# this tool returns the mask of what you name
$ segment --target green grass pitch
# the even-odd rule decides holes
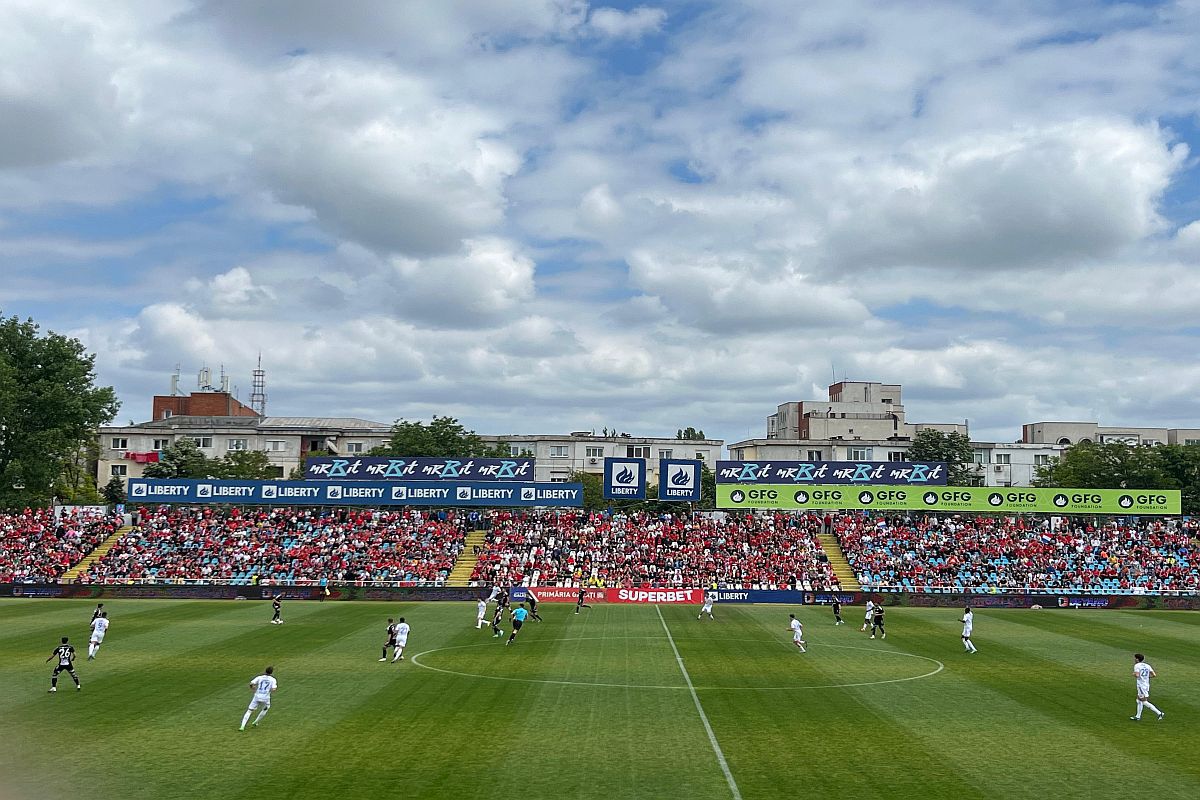
[[[291,602],[284,605],[284,626],[269,625],[269,603],[219,601],[107,601],[113,625],[97,661],[85,661],[90,601],[18,600],[0,601],[1,798],[256,798],[672,798],[704,799],[800,797],[1027,798],[1200,798],[1200,617],[1184,612],[979,610],[976,615],[977,656],[962,652],[958,609],[889,609],[886,641],[860,634],[861,608],[846,608],[848,625],[835,627],[828,608],[717,605],[717,620],[696,620],[697,607],[601,605],[577,615],[571,605],[542,604],[543,623],[529,623],[511,648],[474,627],[475,606],[461,603]],[[236,730],[251,695],[248,681],[271,663],[281,686],[261,728]],[[1141,650],[1158,673],[1151,697],[1168,715],[1133,723],[1132,657]],[[64,674],[57,694],[47,694],[51,666],[42,662],[64,634],[80,649],[81,693]],[[387,617],[405,617],[413,627],[404,663],[377,663]],[[787,613],[801,617],[810,649],[803,655],[790,645]],[[683,663],[716,745],[683,678]]]

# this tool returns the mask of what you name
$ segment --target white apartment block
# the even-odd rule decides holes
[[[581,431],[563,435],[544,434],[536,435],[483,436],[484,441],[508,443],[512,456],[527,454],[535,458],[535,477],[537,481],[564,482],[574,472],[602,474],[605,457],[640,458],[647,461],[647,484],[657,484],[659,458],[701,459],[712,468],[722,456],[723,440],[688,440],[672,438],[613,436],[600,436]]]
[[[1026,487],[1031,486],[1039,467],[1047,466],[1067,449],[1067,445],[1047,444],[1003,443],[972,442],[974,468],[977,485],[992,487]]]
[[[170,416],[166,418],[127,426],[108,426],[100,429],[97,482],[101,487],[113,477],[128,478],[142,476],[146,467],[156,455],[184,437],[194,440],[205,455],[211,458],[220,458],[230,451],[258,450],[265,452],[280,478],[286,477],[308,454],[328,451],[338,455],[364,455],[374,447],[385,444],[390,437],[391,428],[388,424],[353,418],[211,416]]]

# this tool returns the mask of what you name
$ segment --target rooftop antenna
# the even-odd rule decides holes
[[[170,396],[176,396],[179,394],[179,383],[181,375],[181,367],[178,362],[175,366],[175,370],[170,379]]]
[[[230,389],[230,379],[225,370],[223,364],[220,367],[220,386],[222,392],[228,394]]]
[[[265,412],[267,397],[265,390],[265,371],[262,367],[261,354],[261,350],[258,355],[257,367],[253,370],[252,377],[252,392],[250,396],[250,405],[253,411],[260,416],[265,416]]]
[[[213,391],[214,387],[211,385],[212,373],[211,369],[203,365],[198,374],[198,388],[202,391]]]

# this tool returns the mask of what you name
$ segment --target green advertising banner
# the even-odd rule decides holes
[[[753,508],[793,510],[922,510],[926,511],[1138,515],[1179,515],[1182,508],[1179,490],[1111,490],[933,486],[929,487],[814,485],[717,484],[717,509]]]

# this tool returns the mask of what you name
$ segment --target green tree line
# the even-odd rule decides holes
[[[1200,514],[1200,445],[1175,445],[1133,446],[1120,443],[1081,443],[1072,446],[1061,456],[1038,468],[1034,486],[1092,489],[1175,489],[1181,492],[1183,514]]]

